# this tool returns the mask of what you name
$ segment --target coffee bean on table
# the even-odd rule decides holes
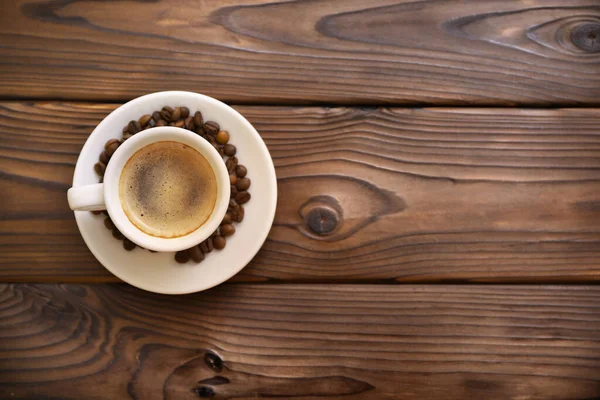
[[[97,174],[101,176],[103,176],[105,172],[106,168],[106,166],[104,163],[100,162],[99,162],[94,165],[94,169]]]
[[[224,147],[224,154],[230,157],[234,156],[236,153],[236,148],[234,145],[230,144],[226,144]],[[218,137],[217,135],[217,139],[218,141]]]
[[[246,177],[245,177],[237,180],[236,186],[239,191],[246,191],[250,187],[251,183],[250,179]]]
[[[105,165],[108,164],[110,158],[107,153],[108,152],[104,151],[100,154],[99,161],[101,162],[105,164]]]
[[[186,263],[190,260],[191,256],[187,249],[182,251],[180,251],[175,254],[175,261],[182,264]]]
[[[198,246],[195,246],[187,250],[190,255],[190,257],[194,262],[198,263],[204,260],[205,256]]]
[[[218,250],[220,250],[224,249],[226,245],[226,241],[225,237],[218,235],[213,240],[214,248]]]
[[[229,134],[228,132],[224,130],[221,130],[217,133],[216,138],[217,142],[224,145],[228,143],[229,139]]]
[[[139,118],[138,123],[143,127],[147,125],[151,121],[152,117],[150,114],[146,114]]]
[[[203,123],[204,123],[202,115],[200,111],[196,111],[193,118],[194,123],[196,127],[201,128],[203,127]]]
[[[248,202],[251,198],[251,194],[249,192],[245,191],[240,191],[235,197],[235,201],[239,204],[244,204]]]
[[[215,136],[219,132],[220,128],[219,124],[213,121],[209,121],[204,124],[204,131],[209,134]]]
[[[225,237],[230,236],[232,236],[235,232],[235,227],[231,224],[222,224],[220,228],[220,234]]]
[[[125,250],[130,251],[134,250],[137,246],[137,245],[130,240],[126,238],[123,238],[123,246]]]
[[[242,178],[246,176],[247,174],[247,170],[245,166],[240,164],[236,166],[235,171],[238,178]]]

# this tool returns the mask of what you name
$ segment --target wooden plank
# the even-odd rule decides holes
[[[272,104],[286,103],[499,105],[600,104],[600,21],[598,0],[442,1],[385,0],[365,1],[266,1],[246,0],[226,1],[116,1],[4,0],[0,21],[0,97],[20,98],[122,101],[153,91],[180,89],[198,91],[229,102]]]
[[[201,294],[186,296],[160,296],[119,285],[0,285],[0,398],[123,399],[191,399],[213,395],[216,399],[270,397],[296,398],[409,399],[590,399],[600,397],[600,287],[481,286],[291,285],[225,285]]]
[[[240,281],[391,281],[412,282],[462,281],[529,282],[592,281],[600,278],[600,109],[566,110],[470,109],[391,109],[238,107],[263,135],[275,161],[280,196],[274,226],[262,251],[236,279]],[[94,260],[80,237],[66,199],[77,155],[87,136],[98,121],[116,106],[99,104],[3,103],[0,107],[0,217],[0,281],[98,282],[115,280]],[[333,234],[320,236],[308,223],[309,210],[332,210]]]

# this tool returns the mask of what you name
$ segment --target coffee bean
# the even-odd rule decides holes
[[[200,111],[196,111],[193,117],[195,126],[200,128],[201,127],[203,126],[203,119],[202,115]]]
[[[201,136],[206,139],[204,130],[202,126],[197,126],[196,124],[195,131],[197,135]]]
[[[230,213],[226,213],[221,224],[231,224],[232,220],[232,215]]]
[[[205,242],[206,242],[208,250],[208,252],[212,252],[212,251],[214,248],[214,246],[212,238],[209,237]]]
[[[128,132],[132,135],[133,135],[141,131],[142,129],[140,124],[137,120],[133,120],[129,122],[128,127]]]
[[[194,262],[198,263],[204,260],[205,256],[198,246],[195,246],[187,250],[189,253],[191,258]]]
[[[102,214],[102,211],[100,210],[94,210],[90,212],[94,215],[98,215]]]
[[[209,143],[214,146],[218,146],[218,145],[215,138],[212,136],[208,135],[206,138]]]
[[[222,146],[218,148],[218,152],[221,157],[223,157],[225,154],[224,148]]]
[[[120,231],[115,227],[112,230],[112,236],[117,239],[120,240],[122,240],[124,237]]]
[[[248,202],[251,198],[251,194],[249,192],[245,191],[240,191],[235,197],[235,201],[239,204],[244,204]]]
[[[247,174],[247,170],[245,166],[243,165],[237,165],[235,171],[238,178],[242,178],[246,176]]]
[[[172,121],[178,121],[181,117],[181,111],[180,107],[176,107],[173,111],[171,117]]]
[[[159,111],[156,111],[152,113],[152,117],[156,124],[161,118],[162,120],[162,118]]]
[[[239,191],[243,191],[248,190],[251,184],[251,182],[249,178],[244,177],[237,180],[236,186]]]
[[[99,183],[103,183],[103,178],[105,177],[101,176],[99,179]]]
[[[220,236],[216,236],[213,240],[214,248],[218,250],[220,250],[224,249],[226,245],[226,241],[225,237],[218,235]]]
[[[183,106],[184,107],[179,107],[181,112],[181,118],[185,118],[184,119],[188,117],[190,113],[188,108]]]
[[[230,199],[229,202],[228,207],[231,207],[232,208],[236,206],[237,204],[234,199]]]
[[[113,224],[112,220],[108,217],[104,219],[104,226],[109,230],[113,230],[115,227],[114,222]]]
[[[141,126],[144,127],[149,124],[152,119],[152,115],[148,114],[144,115],[145,116],[140,117],[138,121]]]
[[[234,145],[230,144],[226,144],[224,147],[224,154],[230,157],[234,156],[236,153],[236,148]],[[217,135],[217,139],[218,141],[218,137]]]
[[[97,174],[101,176],[103,176],[105,172],[106,168],[106,166],[104,163],[100,162],[99,162],[94,165],[94,169]]]
[[[198,246],[203,253],[206,254],[209,252],[207,243],[206,242],[206,241],[201,242]]]
[[[107,141],[104,148],[106,149],[104,150],[108,150],[111,145],[116,144],[118,146],[120,143],[118,139],[111,139]]]
[[[123,140],[125,141],[132,137],[133,135],[131,133],[127,132],[124,134],[123,135]]]
[[[98,160],[106,165],[107,165],[110,159],[110,158],[105,150],[100,155]]]
[[[225,237],[232,236],[235,232],[235,227],[231,224],[223,224],[222,226],[221,224],[220,231],[221,235]]]
[[[215,238],[218,234],[218,229],[216,230],[212,233],[210,237],[214,239],[214,236]]]
[[[173,109],[171,107],[167,106],[164,106],[160,112],[161,117],[168,122],[171,122],[172,120]]]
[[[175,261],[182,264],[186,263],[190,260],[191,256],[187,249],[182,251],[180,251],[175,254]]]
[[[184,121],[182,120],[178,120],[177,122],[173,122],[171,125],[179,128],[183,128],[184,126]]]
[[[134,250],[137,246],[137,245],[128,239],[124,237],[123,242],[123,246],[125,250],[130,251]]]
[[[103,210],[100,212],[106,216],[109,216],[108,211],[106,210]]]
[[[204,124],[204,128],[205,132],[211,135],[215,136],[219,132],[220,128],[219,124],[213,121],[209,121]]]
[[[241,223],[244,218],[245,214],[245,210],[243,206],[241,205],[239,205],[235,207],[232,213],[232,218],[234,222]]]
[[[108,156],[111,157],[120,145],[120,142],[118,141],[114,141],[116,142],[113,142],[105,148],[107,149],[105,150]]]
[[[165,126],[169,125],[167,124],[169,123],[165,120],[161,118],[162,119],[160,119],[156,122],[156,126],[158,127]]]
[[[224,130],[221,130],[217,133],[216,138],[219,143],[224,145],[228,143],[229,139],[229,134],[228,132]]]
[[[235,156],[227,159],[226,164],[227,169],[230,175],[231,174],[232,174],[237,166],[238,164],[238,160]]]
[[[127,124],[122,130],[122,134],[124,134],[128,132],[128,130],[129,124]]]
[[[235,185],[237,181],[237,176],[235,174],[231,174],[230,176],[229,174],[230,184],[231,185]]]
[[[233,198],[237,195],[238,191],[237,187],[235,185],[231,185],[230,190],[230,197]]]
[[[189,130],[194,131],[195,127],[194,121],[192,116],[187,116],[184,121],[184,128]]]

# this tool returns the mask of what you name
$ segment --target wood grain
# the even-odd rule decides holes
[[[596,281],[600,278],[600,110],[416,109],[253,107],[237,107],[257,128],[267,143],[275,162],[280,194],[275,224],[264,247],[251,264],[235,278],[239,281],[320,281],[451,282],[474,281],[519,282]],[[92,257],[79,235],[66,198],[78,152],[95,125],[116,106],[98,104],[26,103],[13,102],[0,104],[0,234],[0,281],[98,282],[115,280]]]
[[[122,101],[153,91],[183,89],[204,93],[229,102],[263,104],[460,104],[497,105],[600,104],[600,7],[597,0],[445,1],[382,0],[370,1],[303,1],[208,0],[203,2],[167,0],[139,1],[33,0],[6,0],[0,14],[0,97],[20,98]]]
[[[225,285],[201,294],[186,296],[160,296],[119,285],[0,285],[0,399],[195,399],[213,395],[215,399],[263,398],[410,399],[590,399],[600,397],[600,289],[596,287],[485,286],[261,285]]]

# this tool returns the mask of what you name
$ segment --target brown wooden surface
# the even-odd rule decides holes
[[[198,399],[197,391],[206,394],[214,391],[214,399],[237,399],[258,397],[360,399],[591,399],[600,397],[600,350],[598,334],[600,327],[600,287],[483,286],[265,285],[225,285],[201,294],[189,296],[161,296],[143,292],[126,285],[0,285],[0,399]]]
[[[418,109],[383,109],[238,107],[264,136],[275,162],[280,194],[274,226],[262,251],[234,280],[241,281],[286,280],[293,281],[398,281],[402,282],[471,281],[524,282],[594,281],[600,276],[600,110]],[[0,206],[0,281],[96,282],[117,280],[94,259],[81,238],[65,199],[78,153],[92,128],[116,106],[99,104],[7,103],[0,104],[0,193],[4,194]],[[336,231],[322,237],[309,227],[307,214],[315,208],[337,211]]]
[[[204,93],[231,102],[260,103],[417,104],[573,105],[600,104],[600,10],[598,0],[444,1],[271,1],[143,1],[3,0],[0,16],[0,97],[123,101],[152,91],[182,89]]]

